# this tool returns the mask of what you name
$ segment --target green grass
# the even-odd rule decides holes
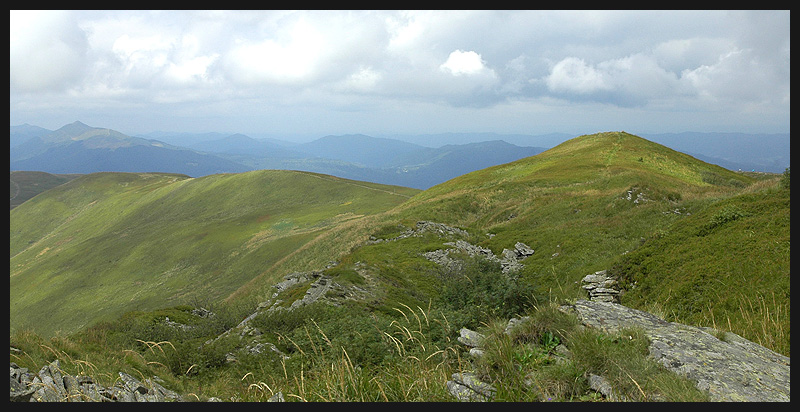
[[[89,175],[75,180],[16,208],[11,213],[11,328],[33,328],[48,336],[59,330],[70,332],[89,325],[94,321],[112,319],[130,310],[155,309],[160,306],[184,303],[193,298],[222,299],[257,277],[264,283],[285,275],[270,268],[324,232],[367,215],[381,212],[403,201],[416,190],[367,184],[297,172],[259,171],[234,175],[215,175],[194,179],[176,175],[106,173]],[[97,295],[105,297],[99,305]],[[326,253],[327,260],[336,257]]]
[[[12,209],[38,194],[67,182],[79,176],[78,174],[53,174],[35,171],[10,171],[10,208]]]
[[[608,380],[619,398],[637,402],[650,401],[708,401],[708,396],[695,388],[691,381],[666,370],[654,360],[647,357],[649,341],[641,330],[625,330],[613,335],[605,335],[593,330],[579,327],[575,318],[559,311],[554,304],[546,304],[529,313],[531,319],[505,333],[507,321],[503,319],[492,320],[480,330],[486,337],[484,341],[485,352],[476,366],[484,381],[493,383],[497,389],[496,401],[591,401],[600,399],[589,388],[587,376],[593,374],[602,376]],[[555,350],[560,345],[566,347],[570,354],[564,355]]]
[[[540,155],[468,174],[421,192],[308,174],[290,182],[269,174],[220,175],[207,180],[162,176],[145,181],[128,175],[94,176],[99,182],[61,193],[59,202],[45,195],[21,206],[41,215],[42,228],[15,223],[12,211],[12,291],[21,288],[14,278],[41,268],[67,267],[113,256],[118,239],[136,239],[114,265],[126,265],[125,280],[148,271],[161,274],[163,285],[174,279],[174,297],[89,328],[48,340],[22,326],[12,333],[12,344],[26,353],[12,358],[40,368],[42,360],[60,356],[95,363],[97,371],[131,370],[163,377],[175,391],[230,400],[263,401],[279,391],[290,401],[454,401],[443,386],[452,373],[474,367],[456,338],[461,327],[479,329],[492,338],[485,363],[478,365],[484,378],[498,388],[497,400],[602,401],[588,386],[587,373],[602,374],[630,400],[707,401],[688,381],[664,371],[646,357],[647,341],[635,329],[617,337],[576,329],[574,319],[553,309],[559,304],[586,297],[579,279],[603,268],[619,278],[624,289],[622,303],[679,322],[730,331],[789,356],[789,176],[739,174],[714,166],[623,132],[580,136]],[[290,359],[240,354],[236,363],[225,363],[225,354],[239,346],[235,337],[205,347],[202,343],[234,325],[274,292],[270,286],[291,271],[321,270],[333,260],[337,263],[324,272],[339,284],[370,290],[367,296],[340,306],[316,304],[292,311],[257,316],[252,322],[263,334],[259,337],[291,355]],[[392,239],[422,220],[440,222],[470,231],[464,240],[491,249],[496,255],[522,241],[537,252],[521,262],[526,266],[512,279],[502,276],[497,265],[466,259],[463,272],[451,273],[426,260],[420,253],[445,248],[448,240],[431,235],[366,245],[368,238]],[[178,305],[203,300],[223,314],[214,321],[193,319]],[[535,322],[514,337],[497,332],[509,316],[531,315]],[[193,332],[176,332],[159,323],[164,316],[197,323]],[[179,284],[195,276],[206,276],[207,288],[181,294]],[[552,355],[557,344],[566,345],[575,356],[567,362],[554,362]],[[315,186],[327,201],[317,205],[302,195]],[[146,227],[123,225],[110,217],[114,213]],[[192,250],[194,256],[176,260],[171,256],[178,250]],[[39,280],[44,289],[59,287],[55,278]],[[158,233],[162,240],[151,245],[146,233]],[[54,252],[67,255],[47,266]],[[297,287],[291,300],[301,297],[305,289]],[[149,257],[155,266],[144,269],[142,262]],[[90,220],[88,210],[104,219]],[[75,284],[64,281],[61,287],[67,290]],[[147,302],[140,291],[136,303]]]
[[[644,308],[654,306],[665,315],[668,320],[731,331],[788,356],[790,349],[789,327],[790,323],[790,244],[789,235],[790,223],[789,190],[771,187],[759,191],[741,194],[698,207],[695,213],[683,219],[681,225],[674,225],[652,236],[642,246],[622,259],[612,272],[626,283],[628,290],[621,302],[633,307]]]

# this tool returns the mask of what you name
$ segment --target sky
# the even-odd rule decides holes
[[[31,124],[53,130],[76,121],[133,135],[157,131],[199,133],[212,132],[278,136],[297,141],[339,134],[383,135],[488,132],[506,134],[590,133],[622,130],[633,133],[719,132],[790,133],[790,14],[788,10],[632,11],[599,10],[529,11],[410,10],[144,11],[10,11],[10,125]]]

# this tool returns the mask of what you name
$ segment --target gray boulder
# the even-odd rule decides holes
[[[602,330],[606,333],[616,333],[625,328],[642,328],[650,341],[649,355],[665,367],[694,381],[697,388],[708,393],[712,401],[790,402],[790,359],[730,332],[725,333],[724,340],[717,338],[711,329],[691,326],[666,321],[652,314],[609,302],[580,300],[571,306],[563,306],[562,310],[575,313],[584,325]]]

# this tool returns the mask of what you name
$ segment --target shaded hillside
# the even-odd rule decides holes
[[[407,199],[416,190],[365,183],[306,173],[282,171],[258,171],[241,174],[216,175],[193,179],[184,175],[105,173],[85,175],[11,210],[11,328],[33,328],[42,334],[51,334],[57,330],[74,331],[102,319],[110,319],[130,310],[153,309],[194,299],[220,299],[258,276],[268,276],[263,281],[280,276],[269,271],[271,266],[296,253],[316,237],[341,225],[387,209]]]
[[[47,190],[67,182],[81,175],[78,174],[72,174],[56,175],[43,172],[31,171],[10,171],[10,208],[12,209],[29,199]]]

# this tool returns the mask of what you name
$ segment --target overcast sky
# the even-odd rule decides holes
[[[371,135],[479,132],[542,134],[557,132],[579,134],[618,130],[636,133],[660,133],[688,131],[770,133],[790,132],[790,12],[783,11],[10,11],[10,125],[33,124],[53,130],[76,120],[133,135],[155,131],[266,134],[315,138],[330,134],[361,133]]]

